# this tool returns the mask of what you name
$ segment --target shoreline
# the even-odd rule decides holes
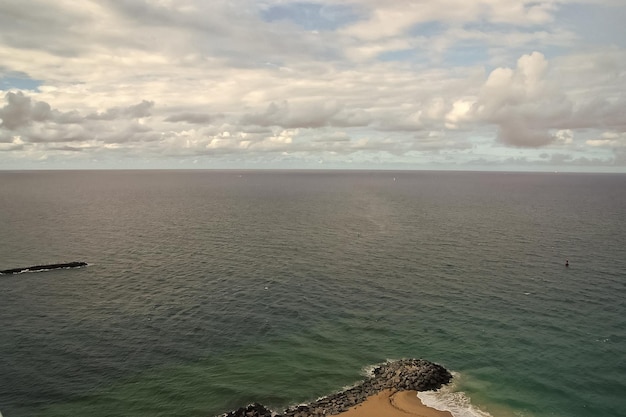
[[[437,390],[451,381],[452,377],[451,373],[442,366],[423,359],[403,359],[396,361],[389,361],[375,367],[370,375],[364,380],[352,387],[332,394],[309,403],[292,406],[281,412],[272,411],[261,404],[255,403],[221,415],[221,417],[296,417],[327,416],[356,417],[377,417],[382,414],[394,417],[408,416],[429,417],[452,417],[452,414],[440,411],[423,405],[421,401],[417,396],[417,391],[428,391]]]
[[[332,416],[335,417],[378,417],[382,416],[389,417],[454,417],[449,411],[441,411],[424,405],[417,395],[417,391],[402,391],[386,390],[369,397],[364,402],[353,407],[347,411]]]

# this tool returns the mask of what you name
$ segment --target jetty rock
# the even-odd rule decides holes
[[[85,262],[81,261],[72,261],[74,262],[52,264],[38,265],[26,267],[0,270],[0,275],[6,275],[17,274],[27,272],[32,272],[45,271],[58,269],[77,268],[89,265]]]
[[[367,378],[354,386],[345,390],[329,395],[307,404],[302,404],[290,407],[280,413],[273,412],[258,403],[222,415],[221,417],[308,417],[334,415],[345,411],[363,402],[369,397],[385,390],[402,391],[410,390],[419,391],[437,390],[451,381],[452,377],[451,373],[441,365],[422,359],[404,359],[395,361],[389,361],[375,367]]]
[[[403,360],[388,362],[377,367],[373,371],[372,383],[378,388],[377,391],[385,389],[393,389],[399,391],[408,390],[423,391],[436,390],[450,382],[452,376],[448,370],[441,365],[422,359],[403,359]]]
[[[241,407],[238,409],[222,415],[224,417],[273,417],[277,415],[274,413],[261,404],[257,403],[253,403],[245,407]]]

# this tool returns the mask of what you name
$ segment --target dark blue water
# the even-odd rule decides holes
[[[4,416],[212,416],[255,400],[279,408],[335,391],[360,379],[366,367],[389,358],[421,357],[440,362],[458,374],[452,388],[427,400],[452,407],[457,415],[530,416],[626,416],[626,175],[410,172],[287,172],[141,171],[77,172],[0,172],[0,269],[77,260],[89,262],[88,268],[0,276],[0,410]]]

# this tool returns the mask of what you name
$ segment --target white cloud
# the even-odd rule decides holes
[[[452,154],[477,152],[475,145],[491,146],[493,153],[485,156],[504,160],[512,150],[541,147],[577,158],[581,152],[603,153],[592,161],[617,161],[626,128],[626,52],[619,43],[590,45],[577,28],[560,19],[560,12],[572,2],[551,0],[511,2],[507,0],[394,2],[348,0],[341,5],[349,19],[335,21],[337,27],[314,31],[288,21],[264,19],[262,11],[275,6],[303,7],[300,3],[283,0],[246,1],[125,1],[49,2],[28,0],[0,6],[0,85],[6,85],[9,74],[24,74],[42,85],[29,93],[10,88],[0,106],[1,163],[48,156],[79,158],[97,154],[101,161],[108,155],[159,158],[233,155],[233,163],[250,157],[271,159],[284,152],[305,162],[319,159],[319,155],[332,151],[336,162],[355,154],[370,161],[389,154],[403,162],[433,151]],[[588,2],[586,7],[609,7],[606,2]],[[329,10],[337,3],[319,0]],[[611,6],[622,11],[626,6],[614,1]],[[10,16],[21,16],[20,24]]]
[[[593,147],[603,147],[618,148],[622,148],[626,150],[626,132],[616,133],[618,132],[605,132],[599,138],[595,139],[590,139],[586,141],[586,144]]]
[[[556,141],[560,144],[565,145],[569,145],[573,143],[573,139],[574,135],[571,129],[565,129],[563,130],[559,130],[556,132],[554,136]]]
[[[568,85],[561,76],[561,68],[557,67],[552,68],[543,54],[537,52],[519,57],[516,68],[497,68],[492,71],[483,86],[473,108],[476,121],[485,121],[495,124],[499,130],[498,139],[507,145],[533,147],[546,145],[557,139],[563,145],[563,136],[554,135],[553,130],[568,131],[581,127],[588,128],[601,128],[610,126],[616,128],[624,127],[624,121],[620,115],[624,97],[614,97],[612,92],[606,91],[602,94],[598,91],[594,97],[585,97],[577,94],[576,89],[580,89],[580,80],[576,79],[576,85]]]
[[[209,114],[198,112],[183,112],[168,116],[163,120],[174,123],[180,122],[184,122],[192,124],[205,124],[212,121],[216,118]]]
[[[465,120],[469,120],[471,117],[470,113],[472,109],[473,101],[460,99],[455,101],[452,105],[452,109],[447,113],[445,117],[446,121],[445,126],[449,129],[456,129],[459,123]]]
[[[521,26],[546,24],[552,22],[556,8],[556,1],[521,1],[513,3],[507,0],[490,0],[462,1],[456,0],[428,1],[418,2],[405,0],[381,3],[377,1],[370,0],[355,3],[366,7],[370,12],[367,19],[356,23],[343,30],[345,34],[364,40],[371,40],[399,36],[404,34],[415,25],[422,23],[435,21],[447,24],[456,25],[468,22],[485,20],[496,23],[506,23]]]

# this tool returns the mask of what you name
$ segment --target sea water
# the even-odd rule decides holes
[[[6,416],[213,416],[256,400],[277,410],[348,387],[363,378],[368,367],[388,359],[420,357],[441,363],[456,374],[453,383],[440,392],[419,394],[426,404],[452,410],[456,416],[592,417],[626,415],[626,175],[612,174],[305,171],[106,171],[4,172],[0,173],[0,269],[70,261],[88,261],[86,268],[0,276],[0,411]]]

